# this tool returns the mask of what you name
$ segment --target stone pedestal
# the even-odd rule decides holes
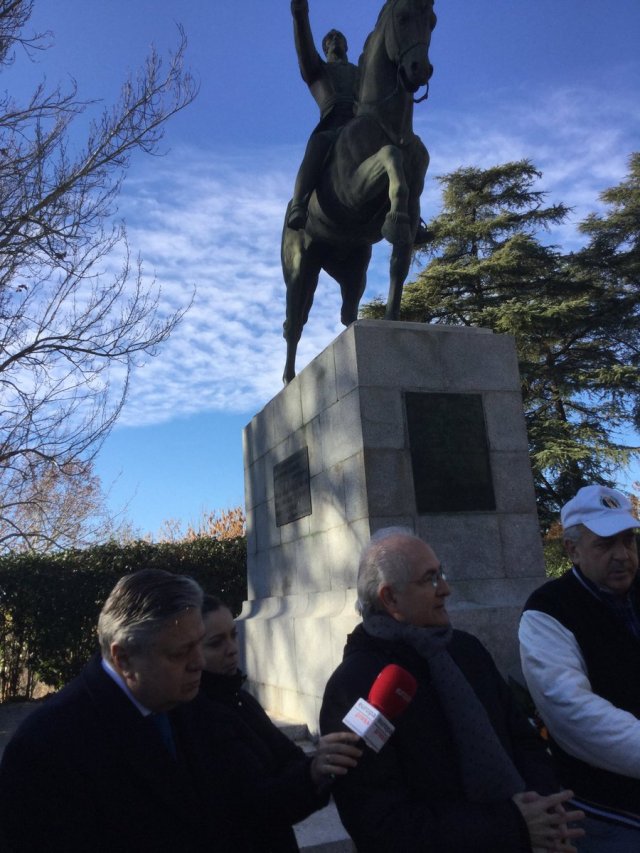
[[[252,690],[269,709],[303,721],[314,731],[325,682],[341,658],[346,635],[357,623],[355,585],[359,552],[374,531],[388,525],[407,525],[430,543],[444,564],[454,591],[448,603],[454,625],[477,634],[488,645],[503,673],[517,669],[516,623],[527,594],[545,578],[513,338],[478,329],[366,320],[351,325],[264,408],[245,429],[244,441],[248,552],[248,596],[240,622]],[[433,420],[448,411],[456,412],[456,424]]]

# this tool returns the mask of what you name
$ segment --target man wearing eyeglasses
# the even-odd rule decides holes
[[[358,697],[365,697],[379,672],[388,664],[398,664],[417,679],[417,693],[400,718],[394,720],[395,732],[378,754],[367,748],[357,768],[335,783],[334,794],[343,823],[353,838],[359,853],[388,853],[391,849],[408,853],[446,850],[450,853],[488,853],[526,851],[572,851],[571,839],[583,833],[567,823],[582,818],[581,812],[565,812],[563,806],[572,792],[559,790],[544,747],[532,725],[519,712],[489,653],[473,635],[452,629],[446,605],[451,590],[441,564],[433,550],[406,528],[387,528],[378,532],[362,552],[357,580],[358,606],[363,621],[348,638],[343,661],[327,683],[320,718],[321,731],[336,730]]]

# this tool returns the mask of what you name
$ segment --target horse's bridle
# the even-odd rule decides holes
[[[392,0],[389,10],[389,14],[391,17],[393,39],[395,43],[395,56],[391,57],[398,69],[396,89],[394,90],[393,94],[397,93],[400,83],[401,66],[404,56],[415,48],[422,46],[428,51],[430,40],[419,40],[403,50],[400,50],[395,15],[395,6],[399,0]],[[420,99],[412,98],[414,104],[420,103],[427,99],[429,94],[429,82],[427,81],[425,94]]]
[[[400,91],[401,81],[401,65],[403,56],[417,46],[424,46],[427,50],[431,41],[420,40],[401,51],[398,45],[399,40],[397,34],[394,14],[394,8],[398,0],[390,0],[387,14],[391,15],[392,23],[392,33],[396,48],[397,57],[390,57],[397,69],[395,88],[388,94],[383,97],[376,100],[358,102],[363,106],[375,107],[385,103],[392,98]],[[427,81],[425,94],[420,98],[411,98],[414,104],[420,103],[427,99],[429,95],[429,81]]]

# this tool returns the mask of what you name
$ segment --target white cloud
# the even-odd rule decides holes
[[[272,162],[265,167],[252,156],[225,158],[200,151],[184,151],[154,163],[154,172],[141,172],[125,186],[120,212],[127,219],[130,243],[142,252],[148,274],[156,275],[168,307],[183,303],[189,287],[195,284],[196,294],[192,308],[157,358],[148,361],[134,376],[127,406],[120,421],[122,425],[150,424],[205,410],[246,411],[264,403],[279,390],[286,349],[281,334],[286,299],[279,258],[280,230],[293,174]],[[327,279],[320,287],[310,323],[300,348],[299,365],[315,356],[338,333],[339,290]]]
[[[301,151],[288,149],[225,155],[219,152],[193,149],[178,151],[131,176],[125,186],[119,210],[127,221],[131,246],[142,253],[148,275],[155,274],[169,308],[183,303],[192,285],[197,288],[194,304],[179,328],[155,358],[134,374],[127,405],[119,422],[123,425],[151,424],[202,411],[254,411],[279,391],[286,350],[281,334],[285,305],[285,291],[279,257],[282,220]],[[465,117],[427,108],[417,113],[416,128],[431,151],[432,160],[423,199],[424,216],[431,216],[439,209],[439,185],[433,178],[464,165],[488,166],[528,157],[543,173],[541,188],[549,191],[548,202],[562,201],[575,208],[571,221],[548,238],[568,248],[579,244],[575,224],[597,206],[599,192],[624,178],[640,116],[637,103],[606,93],[560,89],[521,101],[494,103]],[[299,369],[322,350],[340,331],[338,285],[323,276],[299,349]],[[383,244],[375,248],[366,297],[386,291],[388,248]]]
[[[493,100],[480,104],[474,113],[464,116],[439,113],[433,119],[422,114],[416,126],[432,153],[430,176],[443,175],[463,165],[485,168],[509,161],[528,158],[543,173],[540,188],[547,192],[547,203],[563,202],[573,209],[566,223],[551,232],[550,239],[568,250],[582,244],[576,227],[591,211],[599,209],[599,193],[621,181],[627,172],[629,156],[638,148],[638,129],[640,125],[640,104],[629,93],[615,94],[616,90],[612,84],[612,91],[598,91],[586,88],[558,88],[551,92],[541,92],[534,98],[522,92],[522,98],[496,104]],[[439,208],[439,189],[431,182],[423,196],[430,214]]]

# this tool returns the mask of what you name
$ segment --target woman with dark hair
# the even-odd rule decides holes
[[[205,670],[202,674],[201,693],[211,701],[224,706],[245,724],[247,731],[247,741],[276,786],[282,789],[282,795],[298,805],[299,821],[327,804],[332,780],[337,776],[346,774],[349,768],[355,766],[362,752],[355,744],[359,738],[350,732],[336,732],[325,735],[319,739],[315,753],[309,757],[274,725],[258,701],[242,687],[247,677],[238,669],[238,654],[237,631],[231,611],[223,602],[211,595],[205,595],[202,610],[205,632],[204,646]],[[292,827],[275,824],[260,828],[260,849],[266,853],[295,853],[299,850]]]

